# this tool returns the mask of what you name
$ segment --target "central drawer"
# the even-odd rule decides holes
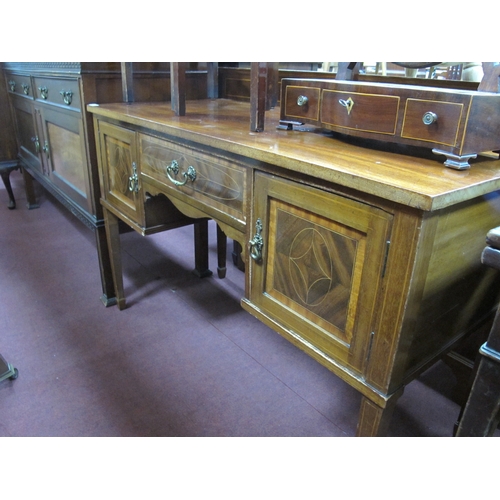
[[[153,179],[165,195],[176,198],[201,210],[211,217],[218,219],[222,213],[235,220],[237,227],[246,222],[246,215],[247,169],[233,160],[213,154],[207,154],[183,145],[145,135],[140,135],[140,160],[142,176]]]
[[[395,135],[396,129],[400,99],[398,96],[388,96],[376,94],[330,90],[323,90],[321,113],[323,123],[339,127],[368,132],[372,132]]]

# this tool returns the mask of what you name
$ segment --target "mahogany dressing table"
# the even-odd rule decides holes
[[[407,384],[447,352],[458,340],[487,323],[498,301],[497,271],[480,265],[486,231],[498,225],[500,214],[500,162],[497,155],[478,155],[468,170],[452,170],[428,150],[403,145],[374,143],[360,138],[349,138],[310,126],[297,126],[292,130],[279,130],[280,110],[266,112],[264,132],[256,133],[248,131],[249,104],[223,99],[189,101],[186,116],[176,116],[169,103],[123,103],[87,106],[94,118],[103,208],[118,306],[126,308],[121,271],[118,219],[143,234],[186,217],[199,220],[212,217],[227,236],[241,244],[245,266],[245,294],[241,302],[246,310],[317,360],[360,392],[362,399],[357,432],[359,436],[384,435],[395,403]]]

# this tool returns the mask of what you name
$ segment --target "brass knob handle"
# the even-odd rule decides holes
[[[424,114],[422,118],[423,123],[428,126],[436,122],[437,122],[438,118],[437,114],[429,111],[425,113]]]
[[[40,95],[42,99],[46,100],[48,97],[48,88],[44,86],[42,87],[38,87],[39,92],[40,90]]]
[[[259,263],[262,259],[263,238],[261,234],[263,227],[262,222],[259,217],[256,221],[256,233],[253,238],[253,239],[249,241],[250,251],[250,255],[253,260]]]
[[[297,99],[297,105],[302,107],[307,105],[308,103],[308,97],[303,95],[300,95]]]
[[[61,92],[60,90],[60,94],[63,98],[64,103],[68,105],[71,105],[72,101],[73,93],[72,91],[66,91],[62,90]]]
[[[129,177],[129,185],[128,187],[129,191],[137,193],[139,192],[139,181],[137,171],[137,167],[135,162],[133,162],[132,165],[132,172],[133,170],[132,176]]]
[[[177,161],[173,160],[169,166],[167,166],[167,175],[171,182],[177,186],[182,186],[186,184],[189,179],[193,183],[196,179],[197,175],[195,168],[193,166],[189,166],[187,172],[182,172],[182,177],[184,177],[184,181],[179,181],[173,178],[170,174],[171,172],[176,176],[179,172],[179,166]]]

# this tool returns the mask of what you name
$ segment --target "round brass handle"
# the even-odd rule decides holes
[[[425,113],[424,114],[422,118],[423,123],[428,126],[436,122],[437,122],[438,118],[437,114],[429,111]]]
[[[303,95],[300,95],[297,99],[297,105],[300,106],[306,106],[308,103],[308,97]]]

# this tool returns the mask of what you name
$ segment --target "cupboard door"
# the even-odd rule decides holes
[[[26,164],[41,172],[41,168],[40,151],[41,151],[39,134],[36,128],[34,114],[33,106],[31,101],[23,98],[11,96],[12,107],[17,129],[17,134],[19,145],[19,155]]]
[[[80,113],[64,112],[49,107],[35,106],[35,114],[37,118],[40,138],[40,148],[44,173],[57,188],[69,198],[87,211],[92,211],[88,197],[89,187],[87,157],[85,146],[83,126]]]
[[[257,247],[251,245],[249,301],[265,315],[276,320],[285,334],[291,336],[295,342],[316,350],[360,373],[369,353],[369,346],[376,319],[377,301],[382,283],[392,220],[392,215],[376,207],[266,174],[257,173],[255,178],[253,219],[256,235],[262,237],[262,254],[260,260]]]
[[[141,201],[141,185],[135,132],[104,122],[98,123],[102,171],[101,175],[102,197],[122,214],[128,217],[133,221],[144,226],[143,205]]]

